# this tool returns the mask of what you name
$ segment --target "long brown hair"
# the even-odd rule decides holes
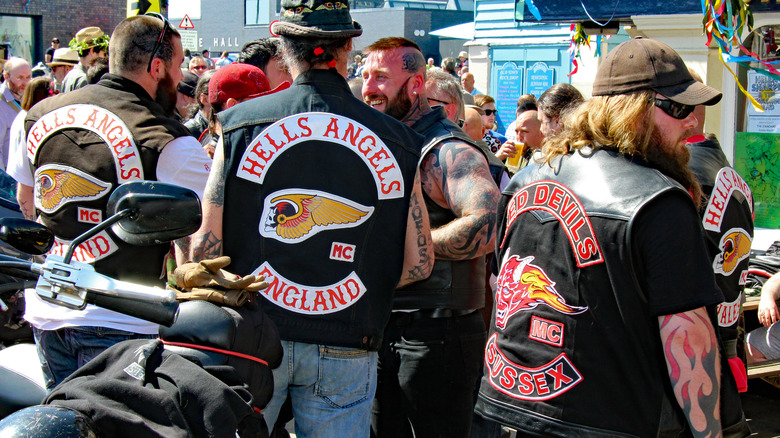
[[[57,93],[52,86],[51,79],[46,76],[35,78],[29,82],[25,88],[21,102],[21,108],[28,112],[30,108],[42,100],[52,95]]]
[[[542,149],[545,162],[549,162],[557,156],[562,155],[589,145],[595,148],[606,147],[613,148],[624,154],[631,155],[638,154],[644,158],[652,137],[653,115],[650,106],[655,92],[651,90],[643,90],[627,94],[610,96],[596,96],[578,107],[572,114],[568,122],[560,133],[546,140]]]

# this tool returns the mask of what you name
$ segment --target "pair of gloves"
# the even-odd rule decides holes
[[[231,263],[230,257],[223,256],[214,259],[201,261],[197,263],[189,262],[177,267],[172,274],[176,285],[176,293],[178,301],[203,300],[235,307],[240,307],[250,299],[251,293],[257,292],[269,286],[262,276],[249,275],[244,278],[221,269]]]

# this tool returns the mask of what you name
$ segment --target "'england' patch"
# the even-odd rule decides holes
[[[262,214],[264,222],[260,224],[259,232],[264,237],[274,239],[284,243],[299,243],[320,232],[332,229],[352,228],[361,224],[369,218],[374,209],[335,195],[315,190],[293,189],[287,189],[272,193],[265,199]]]
[[[284,277],[275,271],[269,262],[265,262],[254,271],[253,275],[262,275],[270,285],[260,292],[261,296],[280,307],[293,312],[314,315],[319,315],[333,313],[343,310],[357,302],[368,290],[354,271],[339,282],[325,286],[313,286],[298,284]]]
[[[492,387],[501,392],[513,398],[532,401],[540,401],[552,399],[566,392],[582,381],[583,377],[564,352],[548,363],[534,368],[524,367],[510,361],[500,349],[496,340],[498,335],[494,334],[488,341],[485,352],[485,361],[487,376]]]
[[[79,262],[91,264],[106,257],[118,251],[119,247],[111,238],[105,230],[101,232],[85,241],[74,250],[73,259]],[[52,254],[62,256],[68,251],[71,242],[60,239],[55,236],[54,244],[47,254]]]

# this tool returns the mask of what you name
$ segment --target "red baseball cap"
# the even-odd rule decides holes
[[[257,97],[262,95],[269,94],[288,88],[290,86],[289,82],[284,82],[271,91],[270,85],[263,71],[257,67],[252,65],[239,63],[233,63],[217,69],[209,83],[209,103],[213,105],[224,103],[230,98],[242,101]]]

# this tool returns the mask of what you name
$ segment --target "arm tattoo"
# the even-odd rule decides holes
[[[424,212],[421,206],[417,194],[413,192],[410,201],[412,217],[414,221],[417,238],[416,243],[416,248],[418,256],[418,263],[413,266],[407,271],[407,275],[403,280],[409,283],[427,278],[429,273],[427,269],[430,261],[430,255],[428,252],[428,237],[424,231],[423,216],[427,212]]]
[[[212,232],[206,232],[208,233],[192,236],[191,241],[192,259],[196,261],[216,258],[222,255],[222,240],[217,238]]]
[[[27,201],[23,201],[19,203],[19,206],[23,214],[24,218],[28,219],[29,220],[35,220],[35,211],[34,207],[31,202]]]
[[[688,421],[694,436],[701,437],[719,437],[721,432],[719,399],[720,395],[720,362],[714,330],[704,307],[687,312],[659,317],[660,331],[670,379],[676,398]]]
[[[468,260],[492,252],[495,241],[495,226],[497,206],[500,193],[490,173],[487,163],[478,151],[471,146],[461,142],[450,142],[440,147],[437,158],[427,161],[434,177],[440,188],[441,200],[458,218],[432,232],[436,258],[450,260]],[[433,190],[429,182],[427,190]]]

